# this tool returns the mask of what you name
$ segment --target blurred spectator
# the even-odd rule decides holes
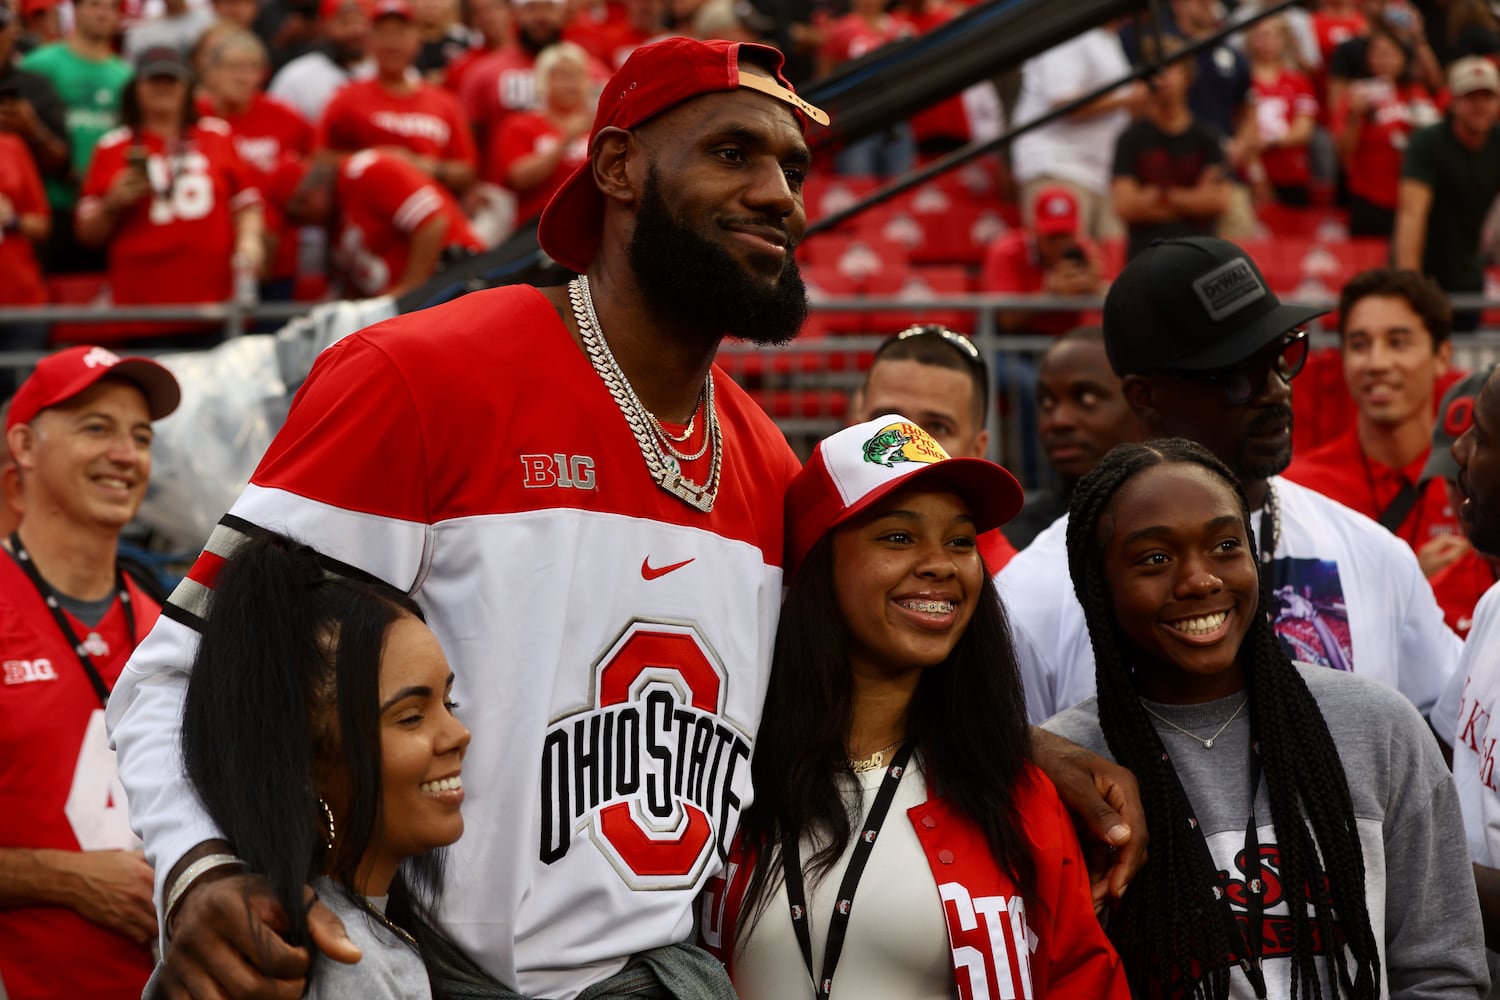
[[[17,40],[16,51],[24,55],[43,45],[58,41],[63,37],[63,28],[59,11],[59,0],[20,0],[12,8],[19,18],[20,33]]]
[[[1028,490],[1023,510],[1001,529],[1017,549],[1024,549],[1040,532],[1067,513],[1075,484],[1117,444],[1141,439],[1142,434],[1134,414],[1124,397],[1119,377],[1114,374],[1104,350],[1102,327],[1085,325],[1068,331],[1043,354],[1038,369],[1038,425],[1040,441],[1059,483],[1055,489]]]
[[[540,106],[536,111],[522,112],[509,117],[496,138],[489,159],[495,172],[489,179],[517,194],[516,223],[524,223],[539,216],[555,191],[588,156],[587,138],[594,119],[596,101],[588,77],[589,55],[578,45],[563,41],[539,54],[535,70]]]
[[[488,149],[509,115],[537,107],[536,91],[533,73],[536,58],[540,52],[562,40],[568,16],[567,0],[511,0],[511,11],[516,44],[499,50],[479,60],[467,72],[458,96],[480,148]],[[610,74],[601,67],[605,79]]]
[[[508,0],[463,0],[467,21],[473,37],[473,46],[449,63],[443,81],[445,88],[456,95],[461,92],[464,80],[469,70],[486,55],[499,51],[512,43],[512,25]]]
[[[198,102],[199,113],[218,117],[229,125],[236,151],[252,175],[255,186],[263,192],[275,168],[286,158],[303,159],[312,152],[313,129],[291,108],[260,92],[268,65],[267,52],[258,37],[247,31],[233,29],[204,53],[205,72]],[[297,272],[298,241],[295,232],[286,232],[267,204],[267,265],[261,298],[282,300],[290,297],[291,283]]]
[[[1382,23],[1401,41],[1409,56],[1411,77],[1434,93],[1441,88],[1443,81],[1442,68],[1427,39],[1421,14],[1405,0],[1365,0],[1364,11],[1367,26]],[[1345,89],[1353,81],[1369,76],[1369,64],[1365,50],[1368,43],[1368,29],[1335,47],[1328,60],[1327,107],[1335,107],[1340,103]]]
[[[598,22],[579,17],[566,33],[567,40],[577,43],[595,59],[613,70],[618,69],[637,47],[666,33],[668,4],[667,0],[622,0],[623,18]]]
[[[413,64],[427,81],[436,84],[443,84],[450,64],[470,50],[474,38],[460,17],[459,0],[412,0],[412,10],[421,41],[421,45]]]
[[[1393,230],[1404,155],[1412,132],[1438,121],[1441,116],[1427,89],[1410,78],[1410,55],[1397,37],[1380,23],[1370,29],[1365,45],[1369,76],[1349,83],[1338,106],[1333,109],[1330,124],[1344,169],[1349,202],[1349,231],[1352,236],[1388,238]]]
[[[1364,34],[1366,29],[1366,20],[1358,0],[1320,0],[1311,15],[1314,32],[1316,36],[1322,63],[1325,67],[1330,65],[1335,50],[1346,41]]]
[[[1448,4],[1445,29],[1447,48],[1446,58],[1453,60],[1467,56],[1482,56],[1493,57],[1500,49],[1500,24],[1488,0],[1451,0]]]
[[[269,95],[298,110],[309,124],[319,122],[329,101],[340,88],[353,79],[364,79],[374,75],[374,65],[366,59],[371,25],[367,0],[320,0],[319,19],[322,38],[316,47],[286,64],[273,77],[267,91]]]
[[[1473,424],[1473,412],[1480,392],[1494,368],[1484,366],[1451,386],[1440,403],[1433,427],[1432,444],[1427,463],[1422,472],[1421,483],[1440,482],[1447,491],[1450,505],[1457,509],[1464,499],[1459,483],[1459,467],[1451,452],[1454,442]],[[1478,551],[1470,544],[1457,559],[1431,576],[1429,582],[1447,623],[1461,638],[1467,638],[1473,623],[1473,613],[1480,597],[1500,579],[1500,559]]]
[[[1484,277],[1478,242],[1485,215],[1500,189],[1500,76],[1494,64],[1479,56],[1457,60],[1449,71],[1449,88],[1452,98],[1446,119],[1412,133],[1402,166],[1393,252],[1395,266],[1418,270],[1434,278],[1440,287],[1451,293],[1476,293],[1484,290]],[[1454,314],[1454,330],[1470,330],[1478,326],[1478,312]]]
[[[65,185],[71,169],[71,150],[65,107],[53,83],[44,72],[19,66],[15,60],[15,44],[20,28],[17,16],[10,7],[0,2],[0,133],[12,135],[21,141],[35,167],[52,183]]]
[[[212,5],[213,12],[218,21],[227,23],[246,31],[252,31],[259,12],[259,0],[213,0]]]
[[[1246,49],[1249,54],[1257,131],[1255,146],[1259,155],[1252,160],[1247,174],[1263,200],[1266,194],[1283,204],[1304,206],[1310,203],[1308,185],[1311,178],[1309,148],[1319,109],[1310,79],[1298,66],[1287,21],[1277,14],[1253,25],[1247,33]]]
[[[885,45],[913,34],[911,24],[887,11],[891,0],[850,0],[848,13],[832,21],[826,28],[818,63],[818,76],[826,76],[836,68],[861,57]],[[911,170],[915,161],[915,147],[910,125],[903,120],[890,125],[884,130],[855,141],[835,155],[835,168],[840,174],[883,177],[896,177]]]
[[[164,10],[160,15],[136,23],[126,31],[123,47],[123,56],[130,61],[135,63],[146,50],[161,47],[173,48],[185,57],[190,55],[199,37],[216,19],[211,7],[190,5],[187,0],[164,0]]]
[[[1323,59],[1312,15],[1301,7],[1293,5],[1272,16],[1282,20],[1286,27],[1289,64],[1311,78],[1322,69]],[[1229,13],[1229,21],[1238,24],[1247,21],[1268,7],[1277,6],[1277,0],[1244,0]],[[1248,30],[1230,36],[1229,42],[1250,62],[1254,61],[1248,50]]]
[[[47,237],[51,218],[41,178],[29,151],[19,137],[0,131],[0,306],[37,305],[48,300],[35,249]],[[0,343],[9,349],[38,349],[45,345],[47,329],[42,325],[8,324],[0,328]]]
[[[1187,94],[1196,66],[1191,60],[1178,60],[1167,65],[1153,78],[1144,116],[1120,134],[1115,151],[1112,188],[1114,210],[1128,227],[1128,255],[1133,257],[1153,239],[1212,234],[1230,202],[1230,187],[1225,175],[1225,155],[1221,136],[1214,128],[1197,120],[1187,103]],[[1163,56],[1168,59],[1184,46],[1169,37],[1163,41]]]
[[[1039,191],[1058,184],[1068,187],[1079,204],[1081,230],[1099,240],[1121,236],[1123,229],[1113,210],[1110,194],[1111,164],[1116,142],[1145,98],[1145,87],[1131,82],[1064,118],[1026,132],[1013,142],[1011,152],[1014,177],[1019,186],[1024,218],[1030,221]],[[1027,61],[1022,67],[1022,82],[1012,118],[1020,125],[1129,74],[1130,68],[1117,35],[1108,29],[1095,27]]]
[[[252,175],[236,152],[228,125],[215,118],[199,119],[192,102],[188,66],[175,48],[147,49],[125,94],[122,110],[124,126],[101,140],[85,181],[76,219],[79,238],[86,244],[106,246],[112,300],[117,304],[227,301],[231,296],[235,277],[258,275],[263,263],[261,199]]]
[[[1228,44],[1225,39],[1196,52],[1194,57],[1196,70],[1188,90],[1187,103],[1196,119],[1212,127],[1230,140],[1226,153],[1231,164],[1238,167],[1247,162],[1253,148],[1254,119],[1246,113],[1253,98],[1249,65],[1244,56]],[[1222,29],[1222,9],[1218,0],[1169,0],[1175,35],[1189,42],[1204,41]]]
[[[1004,130],[1004,113],[998,92],[991,81],[986,80],[968,87],[961,93],[913,114],[910,124],[919,160],[930,160],[959,148],[970,142],[992,138]],[[969,9],[957,0],[912,0],[906,14],[916,34],[927,34]]]
[[[347,83],[330,101],[317,130],[317,147],[326,153],[345,155],[375,147],[403,158],[456,193],[463,193],[476,179],[477,156],[473,136],[457,100],[448,92],[423,80],[411,70],[422,41],[407,0],[380,0],[374,11],[369,48],[376,65],[375,79]]]
[[[400,295],[419,286],[433,275],[446,256],[462,255],[482,249],[452,194],[401,158],[376,150],[367,150],[347,158],[335,170],[323,163],[310,170],[291,164],[283,166],[272,188],[287,205],[287,216],[296,223],[331,226],[334,265],[346,284],[345,293],[351,296]]]
[[[272,62],[273,73],[280,70],[286,64],[310,51],[319,42],[319,0],[258,0],[256,17],[252,29],[267,46]]]
[[[1009,231],[991,243],[985,255],[982,283],[984,291],[1008,293],[1037,293],[1066,296],[1097,296],[1103,292],[1099,254],[1093,243],[1080,233],[1079,204],[1069,188],[1054,185],[1038,192],[1030,228]],[[1049,312],[1003,311],[997,317],[1004,330],[1057,335],[1079,324],[1081,315],[1077,311]]]
[[[1445,486],[1440,480],[1423,480],[1422,473],[1428,461],[1439,381],[1447,371],[1453,349],[1449,339],[1451,310],[1442,290],[1415,271],[1382,268],[1358,273],[1342,290],[1339,307],[1340,348],[1345,380],[1359,415],[1349,432],[1293,459],[1285,476],[1373,519],[1405,541],[1415,552],[1427,578],[1460,557],[1466,547]]]

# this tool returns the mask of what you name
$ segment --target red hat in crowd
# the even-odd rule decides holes
[[[105,377],[123,378],[135,384],[146,397],[150,419],[158,420],[172,413],[179,404],[181,396],[178,382],[168,369],[155,361],[142,357],[120,357],[103,347],[80,345],[57,352],[39,361],[34,371],[21,385],[12,399],[5,429],[30,422],[43,410],[61,404],[83,392]]]
[[[913,421],[894,413],[846,428],[819,442],[808,462],[790,484],[786,496],[787,550],[786,577],[790,579],[817,541],[830,530],[858,516],[895,491],[921,483],[929,488],[952,490],[970,506],[978,533],[997,528],[1016,515],[1024,502],[1024,492],[1015,478],[1005,468],[982,458],[950,457],[938,442]]]
[[[1037,236],[1070,235],[1078,232],[1078,203],[1072,192],[1064,186],[1049,186],[1038,192],[1033,208],[1034,220],[1033,228]]]
[[[745,87],[759,91],[790,104],[804,130],[808,119],[826,126],[827,114],[799,97],[781,71],[783,60],[781,52],[769,46],[718,40],[706,41],[674,37],[637,48],[603,88],[590,138],[590,148],[601,129],[610,126],[628,130],[694,97]],[[593,179],[591,160],[585,160],[555,193],[540,217],[537,237],[544,251],[561,265],[577,272],[584,272],[597,251],[605,202]],[[775,74],[775,81],[740,69],[742,52],[758,52]]]
[[[346,6],[354,6],[368,14],[371,8],[370,0],[321,0],[319,8],[319,18],[326,20],[332,18]]]
[[[414,20],[414,14],[407,0],[376,0],[371,13],[372,20],[387,17],[395,17],[410,21]]]

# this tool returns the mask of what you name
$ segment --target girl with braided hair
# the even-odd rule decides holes
[[[1264,613],[1248,506],[1232,472],[1201,446],[1183,439],[1117,446],[1079,483],[1072,498],[1067,537],[1069,566],[1095,651],[1098,695],[1051,719],[1046,727],[1130,766],[1139,780],[1151,835],[1150,858],[1108,922],[1137,997],[1478,997],[1487,983],[1476,894],[1464,845],[1455,789],[1428,728],[1406,698],[1376,681],[1289,660]]]

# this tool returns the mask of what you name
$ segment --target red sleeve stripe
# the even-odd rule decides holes
[[[174,590],[163,610],[163,614],[191,628],[201,631],[207,617],[213,584],[226,561],[242,543],[248,540],[250,533],[242,529],[255,527],[232,515],[225,515],[211,535],[205,548],[186,576]]]

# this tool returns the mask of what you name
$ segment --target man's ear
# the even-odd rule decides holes
[[[629,132],[612,126],[601,129],[595,138],[591,152],[591,162],[595,182],[604,197],[627,206],[636,204],[639,194],[631,180],[629,166],[632,159],[643,152]]]
[[[35,442],[35,430],[30,424],[18,423],[6,433],[6,444],[17,468],[25,472],[33,467],[34,461],[32,453]]]
[[[1135,415],[1140,428],[1144,432],[1148,432],[1150,427],[1159,425],[1159,415],[1154,396],[1154,389],[1148,377],[1136,374],[1125,375],[1121,380],[1122,393],[1127,403]]]

